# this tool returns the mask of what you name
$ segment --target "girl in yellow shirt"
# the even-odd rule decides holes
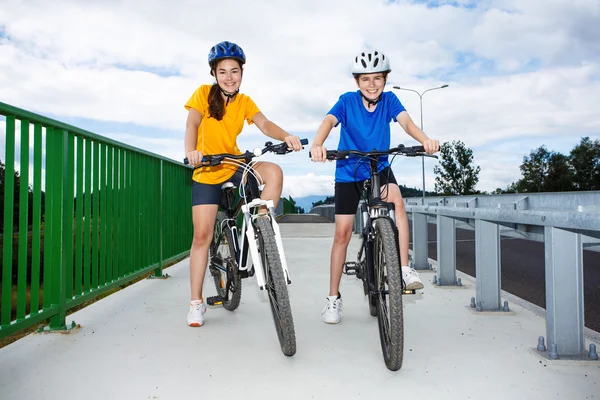
[[[302,149],[299,137],[291,135],[269,120],[260,111],[251,98],[239,92],[246,58],[242,49],[234,43],[225,41],[212,46],[208,56],[208,61],[212,75],[217,79],[214,85],[202,85],[194,93],[185,105],[188,112],[185,135],[185,154],[191,165],[199,165],[204,154],[215,154],[224,153],[241,154],[236,142],[237,137],[241,132],[245,121],[249,124],[254,123],[262,133],[274,139],[285,141],[290,149],[297,151]],[[212,240],[222,183],[229,181],[239,184],[242,172],[230,164],[221,164],[217,166],[196,169],[193,175],[192,194],[192,213],[194,233],[190,255],[191,304],[187,319],[187,325],[197,327],[203,325],[206,308],[202,295],[203,282],[208,260],[208,248]],[[260,198],[273,200],[276,206],[281,194],[284,174],[278,165],[268,162],[260,162],[254,168],[261,177],[265,185]]]

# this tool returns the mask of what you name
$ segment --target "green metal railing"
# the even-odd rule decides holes
[[[5,116],[5,136],[3,218],[0,282],[0,339],[50,318],[49,329],[66,329],[66,315],[68,310],[146,274],[162,275],[162,266],[188,256],[192,235],[191,212],[191,169],[166,158],[119,143],[92,133],[0,102],[0,115]],[[20,179],[19,192],[15,193],[16,179]]]

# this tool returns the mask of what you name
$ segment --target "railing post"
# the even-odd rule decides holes
[[[15,153],[15,116],[8,115],[6,118],[5,163],[4,214],[3,222],[4,232],[2,254],[2,305],[0,309],[0,326],[6,328],[10,326],[11,320],[12,294],[13,247],[14,203],[14,184],[15,170],[14,165]]]
[[[64,130],[55,129],[52,133],[53,138],[47,140],[52,140],[55,144],[54,148],[57,154],[56,159],[58,167],[46,173],[54,173],[56,178],[54,192],[55,197],[52,206],[52,210],[46,210],[54,214],[54,221],[52,234],[57,236],[53,242],[56,244],[55,249],[55,256],[51,262],[53,271],[55,284],[52,288],[52,304],[58,307],[58,313],[50,319],[49,330],[66,330],[66,279],[67,257],[73,257],[67,253],[67,248],[66,244],[68,240],[73,240],[73,230],[68,228],[72,226],[72,221],[68,218],[69,214],[65,209],[67,202],[68,193],[66,184],[67,180],[68,166],[68,133]],[[49,266],[45,264],[46,269]]]
[[[161,158],[160,162],[159,183],[159,210],[158,214],[159,222],[158,226],[159,244],[159,257],[158,268],[154,272],[154,277],[162,277],[163,257],[163,202],[164,190],[163,179],[164,179],[163,170],[164,162]]]
[[[431,267],[428,262],[428,232],[427,215],[413,212],[412,217],[413,255],[413,268],[420,270],[429,270]]]
[[[453,218],[439,215],[437,217],[437,243],[438,285],[443,286],[451,286],[456,284],[456,236],[455,221]]]
[[[500,232],[498,223],[475,219],[475,242],[476,251],[475,255],[476,267],[476,293],[477,309],[484,311],[492,311],[500,310],[501,298],[500,294],[501,288],[501,271]]]
[[[559,356],[580,356],[585,353],[583,290],[583,251],[581,234],[571,232],[558,228],[547,226],[544,230],[545,264],[546,296],[546,329],[548,348],[555,343]]]

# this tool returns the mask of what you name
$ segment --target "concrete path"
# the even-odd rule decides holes
[[[294,357],[285,357],[280,351],[266,297],[256,287],[254,279],[245,280],[241,306],[236,312],[229,312],[220,308],[207,310],[205,326],[191,329],[185,325],[189,296],[188,259],[167,269],[168,280],[144,280],[69,316],[82,327],[69,334],[32,334],[0,350],[0,400],[33,399],[258,399],[396,399],[409,397],[421,400],[436,399],[554,399],[577,400],[600,398],[600,362],[547,361],[533,352],[538,336],[546,335],[543,318],[513,303],[511,313],[477,314],[468,307],[475,287],[462,275],[466,288],[436,288],[431,285],[433,273],[422,273],[425,289],[414,296],[405,296],[405,352],[403,368],[397,372],[387,370],[382,359],[376,319],[370,316],[360,282],[353,277],[343,277],[341,292],[344,300],[343,322],[338,325],[325,325],[319,317],[328,289],[328,260],[334,224],[281,224],[293,284],[289,287],[295,321],[298,350]],[[349,251],[349,259],[354,259],[359,242],[354,236]],[[215,294],[211,282],[206,280],[205,295]]]

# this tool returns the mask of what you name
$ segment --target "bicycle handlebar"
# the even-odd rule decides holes
[[[396,154],[403,155],[409,157],[423,156],[424,157],[439,158],[434,155],[427,154],[423,146],[413,146],[407,147],[401,144],[396,147],[388,150],[380,150],[382,151],[374,150],[365,152],[356,150],[328,150],[326,157],[329,160],[339,160],[344,159],[351,155],[355,155],[363,157],[382,156]],[[311,157],[310,151],[308,156]]]
[[[253,152],[247,151],[241,154],[234,154],[226,153],[210,155],[204,155],[202,159],[202,163],[194,167],[196,168],[211,166],[215,166],[221,163],[225,159],[243,160],[247,163],[251,161],[255,157],[262,155],[268,152],[272,152],[276,154],[286,154],[292,151],[285,142],[275,145],[270,141],[265,143],[265,147],[262,149],[257,148]],[[301,139],[301,145],[308,145],[308,139]],[[186,156],[184,159],[184,164],[188,165],[189,162]]]

